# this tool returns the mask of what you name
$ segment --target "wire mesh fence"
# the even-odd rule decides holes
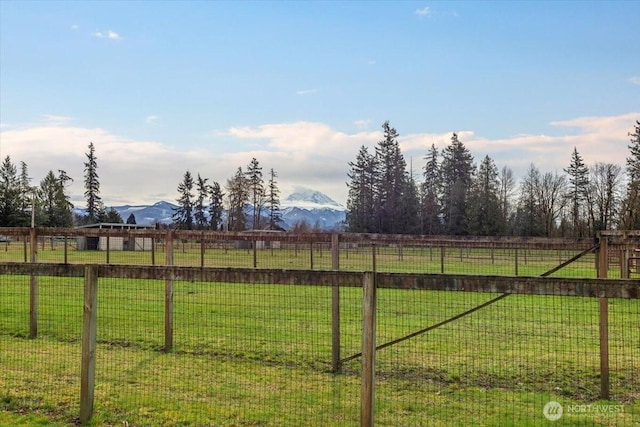
[[[640,337],[638,331],[640,305],[636,300],[610,300],[609,356],[611,367],[610,401],[601,401],[599,321],[598,299],[589,298],[528,295],[511,295],[477,312],[392,346],[379,350],[376,355],[376,403],[380,409],[375,418],[383,425],[393,425],[393,418],[403,413],[403,425],[547,425],[542,410],[548,402],[560,402],[565,409],[564,422],[568,425],[610,425],[631,426],[640,422],[640,415],[637,411],[640,394]],[[402,291],[383,289],[378,294],[377,326],[379,345],[407,335],[423,327],[435,324],[490,300],[495,294]],[[588,404],[592,408],[600,402],[602,410],[586,409]],[[401,399],[396,398],[398,390],[403,390]],[[568,411],[581,406],[582,410]]]
[[[32,237],[30,229],[10,229],[4,231],[5,241],[0,243],[0,262],[30,262],[34,257],[38,262],[96,264],[166,265],[236,268],[268,268],[326,270],[335,269],[334,258],[336,251],[340,270],[353,271],[411,272],[433,274],[458,274],[524,276],[538,276],[561,263],[597,245],[593,239],[587,239],[457,238],[438,236],[389,236],[313,233],[300,235],[285,233],[261,232],[233,233],[181,231],[177,230],[134,230],[48,229],[36,230]],[[636,244],[610,251],[608,277],[640,277],[640,245],[635,235]],[[598,277],[596,258],[592,250],[570,263],[555,277]]]
[[[608,280],[606,289],[552,277],[597,275],[596,255],[590,252],[577,260],[580,264],[552,273],[548,283],[512,280],[517,257],[520,267],[536,264],[530,275],[541,275],[589,248],[566,249],[480,248],[446,248],[413,247],[406,244],[341,244],[338,258],[330,241],[311,244],[294,239],[278,248],[237,248],[237,243],[216,243],[175,239],[154,244],[155,255],[143,254],[147,271],[125,265],[99,277],[97,288],[97,346],[95,354],[95,403],[92,423],[99,425],[195,425],[351,426],[362,423],[364,302],[362,287],[352,282],[357,275],[330,275],[329,270],[377,270],[384,283],[377,293],[375,328],[375,424],[384,426],[447,425],[547,425],[558,413],[558,408],[544,409],[551,401],[561,406],[559,425],[637,425],[640,421],[640,309],[638,280],[620,281],[626,293],[609,295],[607,302],[608,399],[602,401],[602,314],[600,293],[618,290],[617,282]],[[20,272],[8,263],[0,276],[0,410],[16,413],[38,412],[64,425],[78,422],[82,351],[84,281],[70,265],[53,265],[37,264]],[[414,285],[424,280],[418,275],[406,280],[403,270],[428,274],[439,286],[437,291]],[[30,303],[34,286],[29,271],[37,278],[37,320],[34,334]],[[225,267],[226,280],[206,278],[204,267]],[[189,270],[156,273],[152,268],[168,262]],[[488,277],[503,260],[504,282]],[[335,311],[338,306],[338,360],[336,367]],[[253,267],[255,261],[264,268],[275,269],[261,276]],[[511,282],[511,294],[503,296],[502,284]],[[93,251],[104,265],[105,251]],[[226,269],[231,263],[251,270]],[[477,289],[462,282],[466,274]],[[290,262],[292,272],[278,271]],[[447,276],[447,268],[461,276]],[[620,271],[617,264],[607,271]],[[445,275],[440,274],[444,257]]]

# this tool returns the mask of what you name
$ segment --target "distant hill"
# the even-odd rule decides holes
[[[334,230],[342,224],[346,217],[346,209],[341,205],[326,195],[318,191],[307,189],[299,189],[281,201],[281,212],[283,220],[282,227],[286,230],[303,221],[312,227],[317,225],[323,230]],[[168,224],[173,223],[172,216],[177,205],[163,200],[150,205],[134,205],[112,206],[120,215],[125,222],[132,213],[135,217],[136,223],[141,225]],[[76,214],[85,214],[84,209],[75,209]]]

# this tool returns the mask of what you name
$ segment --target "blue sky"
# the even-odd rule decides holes
[[[36,184],[51,170],[63,169],[76,180],[71,189],[73,200],[82,206],[84,154],[90,141],[95,142],[103,200],[108,205],[176,200],[178,185],[186,169],[224,184],[237,168],[257,157],[265,171],[275,168],[284,197],[298,185],[320,190],[345,204],[348,165],[363,144],[372,148],[381,137],[380,126],[386,119],[398,130],[402,149],[418,177],[424,164],[423,158],[432,143],[444,148],[455,130],[478,162],[487,154],[500,166],[510,166],[519,177],[532,162],[543,171],[563,171],[575,145],[588,163],[611,162],[624,166],[629,133],[640,116],[640,1],[603,2],[410,2],[293,2],[105,2],[1,1],[0,9],[0,156],[26,162]]]

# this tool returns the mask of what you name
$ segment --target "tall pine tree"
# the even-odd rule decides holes
[[[206,214],[206,201],[209,197],[210,193],[209,185],[207,184],[208,178],[202,178],[200,174],[198,174],[196,180],[196,187],[197,195],[194,207],[194,214],[195,228],[203,230],[208,228],[209,224]]]
[[[640,121],[636,121],[634,127],[634,131],[628,134],[631,138],[628,147],[630,151],[629,155],[626,159],[627,188],[622,205],[620,219],[620,226],[625,229],[640,229]]]
[[[173,219],[176,228],[189,230],[193,229],[193,191],[194,181],[190,171],[186,171],[182,181],[177,188],[180,197],[177,199],[178,207],[174,208]]]
[[[501,211],[499,195],[499,189],[498,170],[493,160],[487,155],[480,164],[477,174],[472,185],[467,207],[467,225],[469,234],[489,236],[502,234],[504,230],[501,220]]]
[[[218,182],[214,181],[209,188],[210,190],[209,218],[210,222],[210,228],[215,231],[220,229],[222,224],[222,216],[224,211],[223,200],[224,195]]]
[[[252,158],[252,159],[246,170],[246,181],[248,185],[250,200],[252,207],[251,229],[261,229],[261,224],[262,209],[265,201],[265,193],[263,176],[262,172],[262,168],[256,158]]]
[[[441,208],[440,203],[441,181],[440,167],[438,160],[439,152],[433,143],[425,159],[426,161],[423,174],[423,181],[421,187],[421,234],[434,235],[442,233],[441,222]]]
[[[349,162],[350,170],[347,175],[350,179],[348,186],[347,213],[346,216],[347,227],[350,232],[369,233],[378,231],[375,220],[377,207],[376,203],[377,197],[377,162],[375,157],[369,153],[365,146],[361,146],[355,162]]]
[[[269,173],[269,178],[266,199],[267,197],[267,206],[269,218],[269,223],[268,225],[270,230],[281,230],[282,216],[280,209],[280,197],[279,199],[280,192],[277,183],[277,174],[272,167]]]
[[[398,140],[399,134],[390,125],[388,120],[383,125],[383,138],[377,145],[375,151],[377,170],[376,196],[377,214],[376,222],[379,233],[394,234],[407,232],[406,227],[408,218],[401,218],[401,216],[409,207],[401,205],[411,199],[403,199],[403,192],[407,190],[408,176],[406,168],[406,162],[401,152]]]
[[[469,190],[471,186],[475,168],[473,161],[473,157],[470,152],[458,138],[457,134],[453,133],[450,144],[443,150],[442,155],[443,159],[440,168],[441,172],[442,192],[442,209],[445,232],[452,235],[460,235],[467,234],[466,221],[467,199]]]
[[[574,147],[569,167],[563,170],[569,175],[569,186],[567,195],[570,211],[570,218],[572,233],[573,237],[586,237],[588,232],[587,227],[585,203],[589,184],[589,170],[578,152],[576,147]]]
[[[86,209],[87,215],[86,222],[90,224],[97,222],[104,218],[104,208],[100,194],[100,188],[99,177],[97,171],[98,167],[94,144],[91,142],[88,147],[88,152],[84,155],[86,155],[87,160],[84,164],[84,179],[86,203]]]

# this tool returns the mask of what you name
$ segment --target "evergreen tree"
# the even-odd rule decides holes
[[[456,133],[453,133],[450,144],[443,150],[442,155],[443,159],[441,165],[442,198],[443,218],[445,230],[446,234],[459,235],[466,234],[466,212],[467,198],[475,169],[473,162],[473,158],[469,151],[459,139]]]
[[[411,234],[416,235],[421,233],[420,225],[420,200],[418,187],[413,178],[409,177],[404,183],[404,187],[401,192],[397,221],[397,229],[400,234]]]
[[[621,208],[620,220],[619,221],[621,227],[625,229],[640,229],[640,121],[636,121],[634,128],[634,132],[628,134],[631,138],[628,146],[630,153],[626,160],[627,187],[626,192]]]
[[[98,168],[94,144],[91,142],[88,147],[88,151],[86,154],[87,160],[84,164],[84,180],[86,201],[87,205],[86,209],[87,215],[87,223],[103,222],[104,216],[104,208],[100,195],[100,184],[98,179],[97,168]]]
[[[25,162],[21,160],[20,165],[19,184],[21,205],[20,210],[28,216],[35,201],[35,195],[36,189],[30,185],[31,181],[28,172],[28,168]]]
[[[585,237],[587,233],[585,217],[585,208],[584,204],[587,196],[589,181],[589,170],[575,147],[574,148],[569,167],[563,170],[569,175],[569,186],[567,196],[570,209],[570,217],[572,233],[575,237]]]
[[[134,214],[132,213],[127,217],[126,224],[130,224],[133,225],[137,224],[137,222]]]
[[[348,186],[348,194],[346,219],[348,231],[358,233],[369,233],[378,231],[375,221],[378,207],[376,204],[377,196],[377,161],[375,157],[370,154],[365,146],[361,146],[355,162],[349,162],[350,170],[347,175],[350,179]]]
[[[250,202],[252,206],[252,214],[251,229],[261,229],[261,214],[265,201],[265,193],[262,168],[256,158],[252,158],[252,159],[246,170],[246,178],[248,185],[250,197]]]
[[[426,161],[423,176],[424,179],[421,188],[421,234],[436,235],[441,233],[441,211],[440,200],[441,182],[440,167],[438,161],[439,152],[433,143],[425,159]]]
[[[24,209],[24,199],[25,197],[19,176],[18,176],[16,167],[11,161],[10,156],[6,156],[0,168],[0,226],[11,227],[25,227],[30,225],[30,213]]]
[[[467,207],[468,232],[471,234],[489,236],[502,234],[504,231],[504,227],[500,220],[501,218],[501,209],[499,195],[499,189],[498,170],[493,160],[487,154],[480,165],[477,174],[472,185]]]
[[[210,188],[208,184],[207,185],[208,178],[202,178],[198,173],[196,181],[196,186],[197,196],[194,208],[194,213],[195,225],[196,229],[207,229],[209,225],[209,222],[206,216],[206,212],[205,201],[209,198],[210,194]]]
[[[250,189],[248,181],[241,167],[239,167],[236,173],[232,178],[228,179],[226,187],[229,203],[229,208],[227,215],[228,230],[233,231],[243,231],[247,229],[245,211],[250,199]]]
[[[411,208],[400,206],[404,202],[402,195],[407,188],[408,176],[406,169],[406,162],[401,152],[397,139],[399,135],[387,120],[383,125],[383,140],[379,141],[375,151],[377,170],[376,174],[377,180],[376,184],[377,224],[377,232],[394,234],[406,232],[402,223],[407,221],[400,218],[401,212]]]
[[[66,191],[67,183],[74,181],[63,170],[59,170],[58,177],[50,170],[40,184],[39,194],[41,199],[42,219],[39,223],[46,227],[70,227],[73,223],[73,214],[72,212],[73,206]]]
[[[276,182],[277,175],[273,168],[270,168],[267,195],[267,206],[269,214],[269,230],[282,230],[281,224],[282,220],[282,215],[280,209],[280,197],[279,199],[280,192]]]
[[[193,178],[190,172],[186,171],[183,178],[183,181],[178,185],[177,189],[180,197],[177,199],[178,207],[174,209],[173,218],[176,228],[189,230],[193,229],[193,196],[192,192],[194,183]]]
[[[215,231],[220,229],[222,221],[222,217],[224,209],[223,204],[223,199],[224,195],[218,182],[214,181],[209,188],[210,192],[209,216],[210,218],[210,228]]]
[[[112,224],[121,224],[124,222],[120,214],[112,207],[109,208],[109,209],[105,211],[104,216],[100,221],[101,222]]]

